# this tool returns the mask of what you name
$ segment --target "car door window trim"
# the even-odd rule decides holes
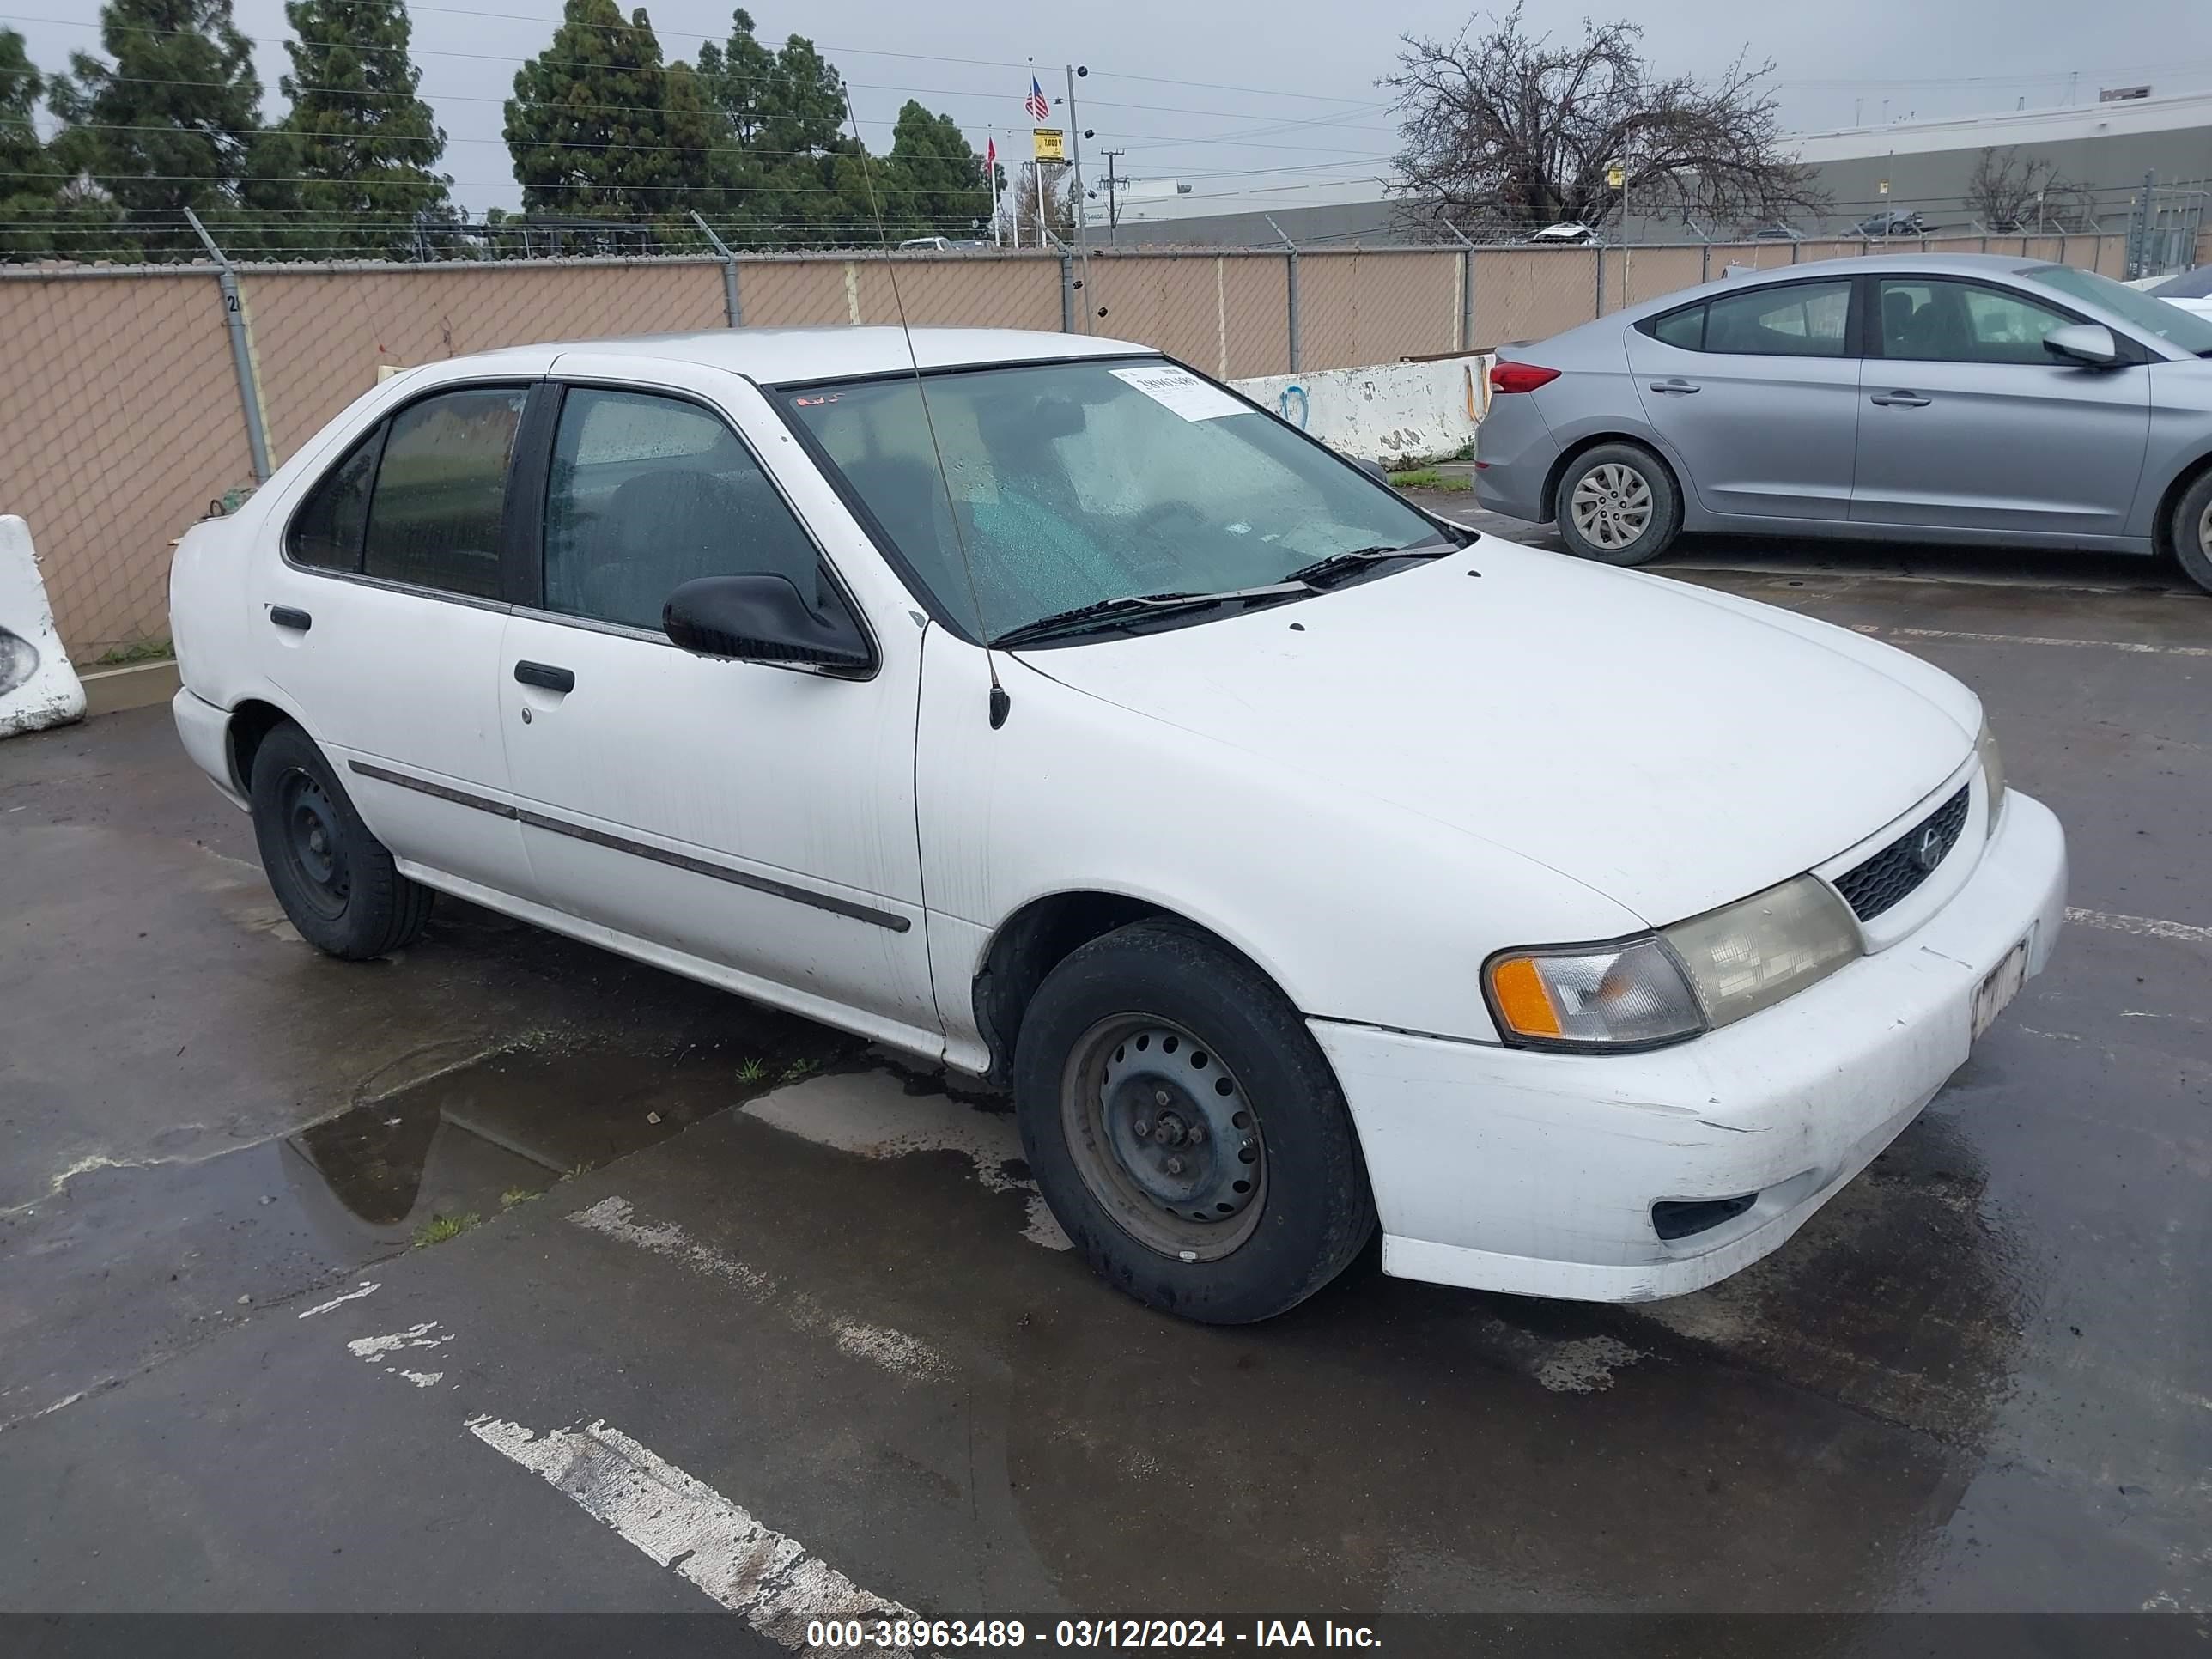
[[[349,759],[349,768],[356,774],[510,821],[641,858],[901,933],[911,931],[911,920],[906,916],[641,842],[358,759]]]

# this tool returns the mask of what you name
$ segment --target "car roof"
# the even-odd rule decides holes
[[[876,375],[908,369],[983,366],[1096,356],[1158,356],[1156,349],[1115,339],[1041,331],[916,326],[848,325],[753,327],[562,342],[484,352],[452,361],[453,369],[477,363],[493,368],[511,355],[572,354],[659,359],[722,368],[767,385]]]

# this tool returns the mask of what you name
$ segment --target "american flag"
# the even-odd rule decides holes
[[[1030,91],[1025,101],[1025,109],[1035,121],[1042,122],[1049,118],[1050,106],[1037,80],[1033,76]]]

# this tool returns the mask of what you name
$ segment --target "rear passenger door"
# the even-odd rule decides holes
[[[1645,416],[1684,464],[1698,501],[1712,514],[1840,520],[1849,514],[1856,434],[1860,411],[1850,278],[1754,285],[1647,319],[1626,332],[1629,363]]]
[[[2010,289],[1985,283],[1916,276],[1866,277],[1873,297],[1851,519],[1869,524],[2062,535],[2124,535],[2146,453],[2149,428],[2149,370],[2142,364],[2100,370],[2060,363],[2042,349],[2045,334],[2081,319]]]
[[[719,968],[732,986],[876,1031],[904,1048],[938,1028],[927,967],[913,784],[921,635],[903,613],[884,628],[860,612],[826,559],[820,540],[757,457],[759,446],[775,446],[789,465],[811,468],[757,392],[732,375],[668,360],[645,382],[624,360],[562,359],[558,410],[533,489],[539,590],[507,621],[498,687],[526,848],[545,902],[580,921]],[[878,640],[878,665],[865,678],[691,655],[659,631],[663,604],[677,586],[699,576],[754,573],[784,574],[817,607],[844,607]],[[830,534],[859,537],[848,517]]]
[[[511,468],[530,392],[526,383],[447,386],[404,404],[349,446],[285,511],[283,557],[263,564],[256,624],[265,668],[328,756],[368,826],[400,860],[501,892],[526,895],[530,888],[520,832],[513,819],[496,687],[507,599],[503,554]]]

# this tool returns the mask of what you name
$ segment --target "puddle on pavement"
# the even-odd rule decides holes
[[[836,1062],[859,1045],[803,1022],[787,1021],[767,1038],[708,1038],[658,1055],[592,1046],[516,1048],[461,1060],[289,1135],[195,1162],[94,1168],[74,1176],[60,1193],[0,1218],[0,1426],[105,1377],[126,1375],[260,1305],[323,1287],[417,1241],[433,1223],[489,1218],[574,1174],[644,1149],[810,1070]]]

